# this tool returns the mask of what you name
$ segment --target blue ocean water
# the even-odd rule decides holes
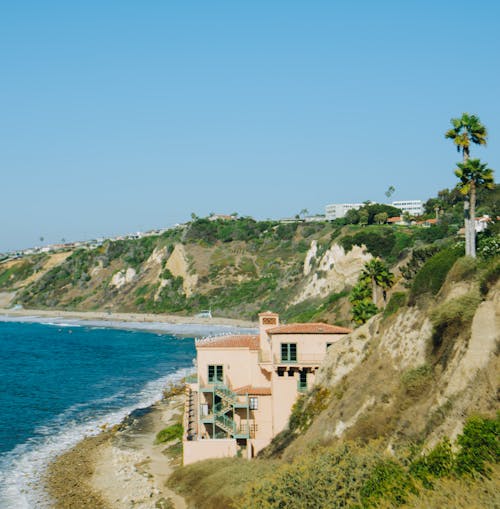
[[[100,328],[74,324],[55,324],[0,322],[0,508],[43,507],[45,498],[38,479],[49,460],[87,435],[96,433],[100,425],[117,423],[128,413],[138,407],[146,406],[159,399],[163,388],[172,380],[179,379],[192,369],[192,360],[195,356],[194,339],[150,332]]]

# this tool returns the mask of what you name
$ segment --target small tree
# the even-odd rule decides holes
[[[380,212],[374,216],[375,222],[378,224],[385,224],[388,218],[388,214],[385,212]]]
[[[369,214],[367,210],[363,209],[359,211],[359,224],[365,226],[363,225],[367,225],[369,220]]]
[[[394,285],[394,276],[385,264],[380,258],[375,258],[365,264],[365,266],[361,275],[361,280],[365,281],[371,285],[372,295],[372,300],[375,305],[377,304],[377,291],[379,287],[385,291]]]

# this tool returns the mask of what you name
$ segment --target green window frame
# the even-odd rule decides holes
[[[218,382],[222,383],[223,381],[223,365],[208,365],[208,382],[211,383],[218,383]]]
[[[281,362],[297,362],[297,343],[281,343]]]
[[[250,396],[249,399],[249,409],[252,410],[258,410],[258,397],[254,396]]]

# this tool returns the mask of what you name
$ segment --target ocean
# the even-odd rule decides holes
[[[193,331],[177,327],[184,334],[109,328],[77,321],[65,322],[59,320],[42,323],[0,321],[0,509],[42,508],[47,506],[47,499],[39,481],[48,462],[59,453],[71,447],[86,435],[96,434],[103,424],[114,425],[134,409],[148,406],[160,398],[163,389],[169,382],[178,380],[193,370],[193,359],[195,355],[193,332],[209,333],[210,330]]]

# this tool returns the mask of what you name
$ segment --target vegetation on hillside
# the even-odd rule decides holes
[[[455,507],[468,508],[467,485],[473,478],[482,488],[484,498],[493,506],[496,499],[495,484],[490,481],[498,475],[498,464],[500,460],[500,417],[490,418],[476,415],[471,417],[453,445],[445,438],[428,452],[415,445],[407,445],[390,454],[380,440],[363,444],[349,441],[333,446],[316,445],[293,461],[260,459],[250,462],[238,459],[207,460],[176,470],[169,480],[169,485],[185,496],[195,507],[212,508],[220,507],[265,508],[269,509],[291,507],[312,508],[372,508],[377,507],[396,508],[412,502],[414,497],[432,499],[449,483],[462,491],[463,503]]]

